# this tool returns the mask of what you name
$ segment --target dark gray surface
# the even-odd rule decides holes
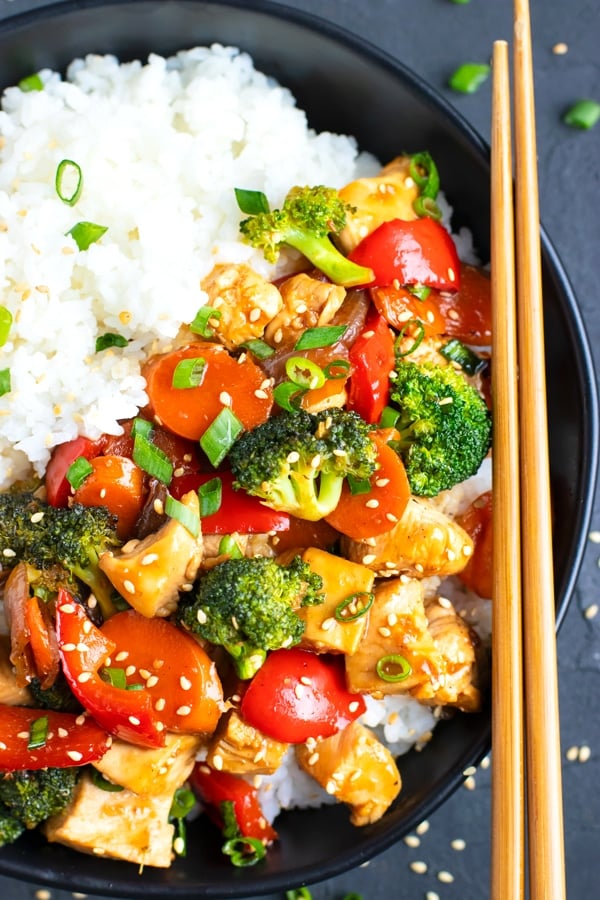
[[[600,21],[596,0],[531,0],[536,77],[541,218],[568,272],[584,316],[596,360],[600,369],[600,311],[598,299],[600,228],[600,123],[590,132],[577,132],[562,124],[561,115],[574,100],[588,96],[600,101]],[[600,877],[600,794],[597,783],[600,742],[600,615],[588,620],[583,611],[600,600],[599,545],[589,542],[574,598],[558,639],[559,646],[565,830],[569,899],[582,900],[597,896]],[[495,38],[511,38],[511,0],[472,0],[467,6],[441,0],[295,0],[287,5],[332,21],[395,56],[429,81],[487,138],[490,115],[490,83],[473,96],[454,95],[445,85],[448,75],[462,61],[488,61]],[[310,888],[315,900],[341,900],[347,892],[358,892],[367,900],[417,900],[433,890],[443,900],[478,900],[488,896],[489,858],[490,769],[475,774],[475,791],[462,787],[430,820],[428,833],[421,835],[419,848],[411,848],[402,842],[359,869]],[[40,887],[0,877],[1,900],[32,900]],[[45,5],[44,0],[0,0],[0,16]],[[585,763],[566,759],[569,747],[591,747],[591,758]],[[411,861],[427,862],[427,874],[415,874],[410,868]],[[591,529],[600,529],[600,502],[596,500]],[[569,45],[566,55],[554,55],[552,48],[561,41]],[[442,869],[452,874],[453,883],[439,882],[437,875]],[[52,900],[67,900],[72,894],[52,889]],[[450,843],[458,837],[466,842],[465,850],[454,850]]]

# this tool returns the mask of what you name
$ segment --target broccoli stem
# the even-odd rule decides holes
[[[285,242],[299,251],[334,283],[342,286],[349,287],[368,284],[373,281],[373,272],[370,268],[357,265],[342,255],[327,236],[321,237],[307,233],[299,229],[291,228],[286,233]]]
[[[255,646],[244,644],[239,645],[223,644],[225,650],[231,655],[235,670],[239,678],[243,680],[248,680],[252,678],[261,667],[266,659],[266,651]]]

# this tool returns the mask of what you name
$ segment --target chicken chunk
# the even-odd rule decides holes
[[[11,647],[10,640],[7,636],[2,635],[0,638],[0,704],[7,705],[28,705],[32,704],[32,697],[27,687],[18,685],[16,679],[14,668],[10,660]]]
[[[147,617],[171,615],[177,605],[179,592],[195,580],[202,557],[202,534],[195,537],[184,525],[174,518],[169,518],[157,533],[149,535],[140,542],[129,542],[118,556],[109,551],[101,555],[99,565],[116,589],[135,610]],[[189,491],[181,500],[184,506],[199,519],[199,500],[196,491]]]
[[[358,179],[344,186],[339,192],[342,199],[357,210],[348,215],[346,226],[339,235],[340,246],[346,254],[350,253],[365,236],[373,231],[384,222],[395,219],[412,220],[418,217],[412,205],[419,195],[419,190],[409,172],[410,158],[403,156],[394,159],[375,176]]]
[[[201,286],[209,297],[209,305],[221,315],[210,320],[210,324],[219,340],[230,350],[234,349],[247,341],[262,337],[265,327],[277,316],[283,305],[283,300],[277,287],[244,264],[217,264],[202,281]]]
[[[382,576],[405,574],[421,578],[434,575],[445,576],[462,571],[473,552],[473,542],[467,532],[429,501],[422,498],[411,497],[399,522],[388,532],[376,537],[356,541],[342,535],[341,552],[346,558],[361,563]]]
[[[437,648],[443,657],[445,669],[445,674],[434,697],[426,702],[437,705],[455,706],[466,712],[474,712],[481,708],[481,694],[475,683],[477,678],[477,662],[476,653],[478,637],[468,626],[456,612],[448,598],[438,597],[426,602],[425,608],[429,631]]]
[[[172,799],[172,794],[148,797],[138,795],[126,789],[120,792],[107,792],[95,786],[89,775],[85,772],[79,780],[71,803],[59,814],[48,819],[42,828],[49,841],[64,844],[78,851],[111,858],[129,861],[141,866],[168,868],[173,858],[172,845],[175,827],[168,822]]]
[[[236,709],[232,709],[221,718],[217,730],[210,741],[206,761],[212,768],[238,775],[272,774],[278,769],[289,745],[269,737],[244,721]]]
[[[379,820],[397,796],[401,788],[401,777],[393,757],[389,751],[370,730],[355,721],[334,735],[316,742],[310,742],[295,747],[299,766],[324,787],[327,792],[350,807],[352,824],[359,826],[370,824]]]
[[[375,598],[371,608],[367,630],[355,654],[345,657],[346,677],[350,691],[372,693],[376,695],[410,693],[419,700],[432,701],[444,680],[445,672],[444,659],[429,630],[424,605],[422,582],[416,579],[401,578],[380,583],[375,590]],[[403,659],[408,668],[408,674],[401,680],[393,680],[397,670],[400,674]],[[379,675],[378,670],[386,658],[390,660],[386,667],[389,677]],[[397,664],[393,657],[402,658]]]
[[[114,739],[111,746],[101,759],[92,764],[108,780],[140,795],[149,796],[172,795],[186,780],[194,765],[196,757],[202,743],[202,738],[194,735],[167,733],[164,747],[156,748],[145,748],[133,745],[121,740]]]
[[[307,328],[327,325],[341,306],[346,296],[346,291],[344,287],[315,279],[303,273],[287,278],[280,287],[283,305],[280,311],[267,326],[264,336],[265,340],[275,348],[281,348],[284,335],[286,343],[292,346]]]

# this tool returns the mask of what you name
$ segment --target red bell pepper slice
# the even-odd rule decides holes
[[[48,710],[0,705],[0,771],[34,770],[50,767],[62,768],[85,765],[101,758],[111,745],[111,736],[89,716]],[[29,749],[28,745],[33,723],[43,718],[47,719],[44,742],[41,746]]]
[[[386,286],[397,281],[399,285],[419,284],[445,291],[457,291],[460,285],[460,263],[453,240],[445,227],[427,216],[411,221],[396,219],[385,222],[364,238],[350,254],[351,261],[371,268],[376,276],[368,286]]]
[[[104,635],[88,618],[80,605],[75,603],[67,591],[60,589],[56,605],[56,628],[62,667],[72,692],[99,724],[111,734],[138,746],[161,747],[165,742],[164,725],[153,708],[152,695],[146,690],[129,690],[113,686],[99,675],[101,668],[107,664],[116,647],[115,643]]]
[[[301,743],[310,738],[331,736],[363,714],[366,708],[362,695],[349,692],[346,687],[342,658],[333,656],[319,655],[302,649],[292,648],[272,651],[248,686],[241,703],[241,714],[246,722],[274,739],[289,743]]]
[[[85,437],[80,436],[73,440],[57,446],[54,450],[45,473],[45,484],[48,503],[56,507],[65,507],[72,493],[71,486],[66,477],[66,473],[73,462],[80,457],[90,460],[101,453],[102,441],[92,441]]]
[[[387,323],[373,306],[367,316],[364,329],[350,349],[349,358],[352,367],[348,387],[347,408],[358,413],[367,423],[374,424],[379,421],[389,398],[390,375],[395,365],[394,342]]]
[[[173,478],[170,487],[171,494],[178,499],[191,490],[197,490],[200,486],[217,477],[221,480],[222,489],[221,506],[217,512],[208,516],[202,517],[202,529],[204,534],[230,534],[236,532],[241,534],[262,533],[286,531],[290,526],[290,518],[287,513],[275,511],[263,505],[261,501],[242,490],[234,490],[233,485],[234,477],[230,471],[221,471],[217,473],[206,473],[188,474]]]
[[[241,836],[255,838],[268,843],[277,839],[278,835],[265,818],[260,805],[256,789],[244,779],[229,773],[212,769],[205,762],[197,763],[190,777],[191,788],[207,807],[207,812],[214,823],[221,829],[224,825],[221,813],[221,803],[231,801]]]

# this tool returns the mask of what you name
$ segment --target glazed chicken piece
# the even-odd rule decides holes
[[[116,589],[136,611],[147,617],[170,615],[176,609],[179,593],[195,580],[202,557],[202,534],[194,537],[186,527],[174,518],[168,518],[158,532],[149,535],[141,541],[130,541],[119,555],[108,552],[101,555],[99,565]],[[196,491],[190,491],[181,498],[183,505],[199,519],[199,500]]]
[[[280,289],[283,305],[279,312],[268,325],[264,334],[265,341],[277,349],[283,348],[283,339],[286,345],[292,347],[307,328],[327,325],[341,306],[346,296],[346,291],[344,287],[315,279],[304,273],[300,273],[287,279],[281,284]]]
[[[201,287],[208,295],[208,305],[221,314],[220,318],[216,317],[209,322],[217,338],[230,350],[234,349],[249,340],[261,338],[266,326],[278,315],[284,303],[278,289],[249,267],[243,264],[217,264],[201,283]]]
[[[345,657],[346,679],[350,691],[380,695],[409,693],[420,701],[433,701],[444,680],[446,669],[444,659],[429,630],[424,605],[424,592],[421,580],[404,577],[380,583],[375,590],[375,598],[370,610],[367,630],[355,654]],[[409,672],[400,680],[395,679],[407,664]]]
[[[64,844],[78,851],[131,862],[140,866],[169,867],[173,857],[172,845],[174,834],[174,826],[168,822],[172,799],[172,792],[157,796],[141,796],[127,789],[119,792],[108,792],[96,786],[88,774],[84,772],[78,781],[73,798],[68,806],[59,814],[48,819],[41,828],[49,841]]]
[[[350,807],[352,824],[359,826],[375,823],[386,811],[397,796],[401,788],[401,777],[391,753],[375,736],[371,731],[357,722],[353,722],[341,731],[330,737],[317,741],[311,741],[296,747],[297,760],[301,768],[315,779],[330,794]]]
[[[373,231],[384,222],[396,219],[413,220],[418,217],[412,205],[419,195],[419,190],[409,172],[410,157],[402,156],[394,159],[388,164],[374,177],[357,179],[342,188],[339,193],[342,199],[355,208],[356,212],[348,214],[346,226],[339,236],[339,244],[346,254],[350,253],[365,236]]]
[[[443,657],[445,668],[445,675],[435,696],[425,702],[435,705],[455,706],[466,712],[475,712],[481,708],[481,694],[476,686],[477,672],[477,663],[476,652],[479,638],[457,613],[448,599],[443,596],[427,601],[425,608],[429,631],[438,650]]]
[[[473,542],[468,533],[429,501],[422,498],[411,497],[399,522],[390,531],[376,537],[356,541],[342,535],[341,552],[346,558],[361,563],[382,576],[405,574],[420,578],[432,576],[446,576],[462,571],[473,552]]]
[[[232,709],[220,718],[218,727],[209,744],[206,761],[212,768],[238,775],[272,774],[280,765],[289,745],[269,737],[243,720],[237,710]]]
[[[187,779],[194,765],[197,754],[202,744],[202,737],[171,732],[166,734],[165,745],[159,748],[146,748],[133,745],[121,740],[115,739],[102,758],[92,764],[106,779],[139,795],[150,796],[172,795]]]

